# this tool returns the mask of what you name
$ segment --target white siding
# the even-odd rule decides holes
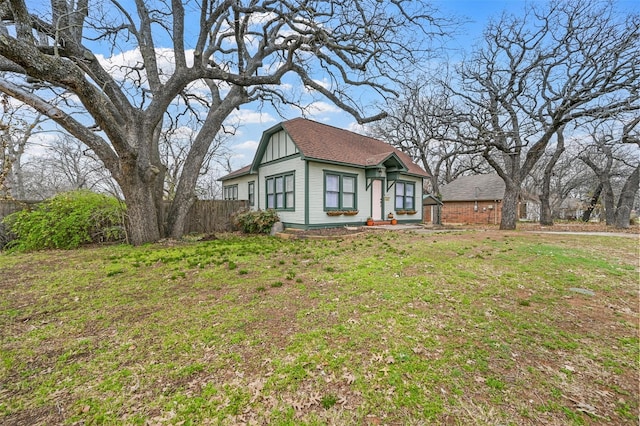
[[[260,209],[266,209],[266,178],[276,175],[292,172],[294,173],[294,186],[295,207],[294,211],[277,211],[281,221],[286,223],[304,225],[305,193],[304,195],[305,185],[304,186],[305,172],[304,162],[299,156],[288,160],[267,164],[261,164],[259,171],[259,179],[256,179],[256,190],[257,202]]]
[[[258,186],[258,175],[245,175],[239,177],[227,180],[222,183],[223,187],[235,185],[238,185],[238,200],[248,200],[248,183],[254,180],[256,189]],[[252,209],[257,208],[254,205]]]
[[[347,222],[364,222],[371,214],[372,205],[371,194],[371,187],[367,188],[367,183],[364,169],[320,163],[310,163],[309,170],[309,216],[310,224],[329,224],[334,223],[339,224]],[[324,210],[324,171],[342,173],[357,174],[357,204],[358,214],[354,216],[328,216]],[[422,221],[423,212],[421,208],[422,196],[422,179],[409,176],[401,176],[400,180],[414,183],[414,199],[416,214],[412,215],[397,215],[394,208],[395,190],[393,183],[387,191],[390,182],[385,180],[383,184],[384,212],[384,219],[390,211],[400,220]]]
[[[354,168],[329,164],[315,163],[309,163],[309,220],[311,225],[316,224],[323,224],[353,222],[366,222],[366,218],[370,216],[371,202],[370,192],[366,191],[366,181],[364,169]],[[324,210],[324,171],[343,173],[347,173],[357,175],[357,190],[356,199],[358,214],[353,216],[328,216]]]

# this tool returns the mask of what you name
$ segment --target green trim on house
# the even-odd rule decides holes
[[[378,166],[366,166],[345,162],[334,161],[321,159],[310,157],[304,156],[301,152],[301,159],[311,162],[320,163],[339,166],[347,167],[356,169],[369,170],[373,168],[375,169]],[[413,177],[423,179],[424,177],[423,175],[412,173],[408,171],[402,171],[399,173],[403,176]]]
[[[257,173],[261,165],[266,164],[273,164],[280,160],[286,161],[296,156],[301,155],[300,149],[299,148],[292,139],[291,139],[298,153],[285,157],[270,161],[267,163],[262,163],[262,159],[264,158],[265,152],[269,144],[269,140],[271,136],[280,131],[286,131],[284,128],[283,123],[279,123],[263,132],[262,136],[259,143],[254,159],[249,170],[252,173]]]
[[[269,162],[260,163],[260,166],[264,166],[276,164],[282,162],[288,161],[293,159],[301,157],[301,155],[299,152],[285,157],[281,157],[277,159],[268,161]]]
[[[255,180],[253,181],[248,182],[247,192],[249,204],[250,207],[254,207],[256,205],[256,201],[255,197],[256,193],[256,189]]]
[[[421,223],[423,222],[422,219],[417,219],[405,220],[399,219],[396,217],[398,224],[406,224]]]
[[[309,184],[310,166],[308,161],[304,161],[305,171],[305,176],[304,180],[305,180],[304,198],[305,213],[304,222],[305,226],[308,226],[310,222],[310,214],[309,210],[310,205],[309,192],[310,185]]]
[[[323,207],[324,211],[348,210],[353,211],[358,210],[357,204],[358,190],[358,175],[353,173],[345,172],[339,172],[331,170],[323,169]],[[338,199],[338,205],[335,207],[327,207],[326,203],[327,201],[327,176],[329,175],[338,177],[338,189],[337,193]],[[344,188],[344,178],[353,178],[353,192],[349,192],[348,194],[353,194],[353,206],[349,207],[344,207],[344,197],[345,193]]]
[[[291,171],[289,171],[267,176],[264,177],[265,185],[265,208],[268,209],[270,208],[276,211],[295,211],[296,198],[295,193],[296,176],[295,169]],[[269,180],[273,180],[273,200],[274,204],[272,208],[268,206],[269,195],[269,186],[268,184]],[[293,180],[293,186],[292,191],[286,191],[287,176],[292,176]],[[282,199],[284,207],[280,208],[277,207],[277,195],[281,193],[282,195]],[[276,181],[278,178],[282,178],[282,192],[277,192]],[[291,192],[293,195],[292,207],[287,204],[287,192]]]
[[[366,225],[366,220],[359,220],[361,221],[345,222],[319,223],[317,224],[306,224],[308,225],[293,223],[283,222],[285,229],[288,228],[304,230],[318,229],[335,228],[343,227],[348,226],[358,227]]]
[[[397,180],[394,185],[394,199],[393,203],[394,211],[399,210],[416,210],[416,182],[411,181]],[[401,195],[398,192],[398,184],[403,184],[404,191]],[[413,194],[409,196],[405,194],[407,194],[407,189],[410,185],[413,189]],[[402,206],[397,206],[397,200],[400,195],[402,198]],[[413,202],[411,206],[407,206],[407,198],[412,198]]]

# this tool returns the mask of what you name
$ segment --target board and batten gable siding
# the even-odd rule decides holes
[[[270,137],[263,156],[260,162],[262,165],[276,160],[294,155],[299,154],[299,150],[292,140],[288,133],[282,130],[275,133]]]
[[[351,222],[365,222],[370,215],[371,204],[370,195],[366,188],[366,182],[364,170],[352,167],[313,162],[309,162],[309,221],[311,225]],[[325,172],[333,172],[341,174],[349,174],[356,175],[357,192],[356,203],[358,214],[353,216],[328,216],[325,211],[325,184],[324,180]]]
[[[258,178],[256,180],[256,193],[259,209],[266,210],[266,179],[272,176],[290,173],[294,173],[294,198],[295,208],[293,211],[281,210],[276,210],[281,221],[288,224],[304,225],[305,216],[304,212],[305,188],[305,163],[298,154],[297,156],[284,160],[261,164],[259,170]]]

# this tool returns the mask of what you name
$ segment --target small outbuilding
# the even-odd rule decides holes
[[[499,224],[501,220],[502,208],[502,201],[505,189],[505,182],[496,174],[483,174],[481,175],[463,176],[441,187],[441,192],[443,205],[441,217],[442,223],[451,224],[465,223],[470,224]]]
[[[498,174],[483,174],[460,177],[441,187],[441,194],[442,200],[441,219],[443,224],[500,224],[502,217],[502,202],[505,190],[505,183]],[[518,205],[518,219],[539,220],[539,200],[535,197],[525,193],[521,198]]]

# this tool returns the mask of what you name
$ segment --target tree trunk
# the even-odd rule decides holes
[[[619,198],[617,208],[615,214],[615,227],[624,229],[630,227],[630,215],[635,197],[638,190],[638,186],[640,183],[640,166],[637,166],[631,175],[627,179],[624,185]]]
[[[550,203],[550,184],[554,168],[565,149],[563,132],[564,126],[556,131],[557,141],[556,150],[545,167],[544,171],[542,187],[542,192],[540,200],[541,201],[540,224],[547,226],[553,226],[553,220],[552,211]]]
[[[132,183],[129,187],[125,187],[122,183],[120,185],[123,192],[127,209],[127,217],[126,224],[127,236],[130,244],[139,245],[150,242],[158,241],[161,237],[155,198],[153,195],[153,189],[143,182]]]
[[[158,241],[162,237],[159,216],[162,211],[158,209],[157,190],[157,181],[160,170],[148,161],[149,152],[139,148],[137,155],[121,158],[119,165],[121,172],[114,176],[122,190],[127,210],[126,230],[129,243],[135,245]],[[138,136],[142,148],[144,143],[144,131]]]
[[[615,223],[615,199],[613,191],[610,182],[608,175],[606,181],[603,181],[603,187],[604,197],[603,197],[605,212],[606,224],[612,227]]]
[[[590,219],[591,215],[597,204],[598,200],[600,197],[603,187],[602,183],[599,183],[591,199],[588,208],[583,212],[582,219],[580,219],[584,222],[588,222]]]
[[[500,226],[500,230],[515,230],[518,217],[518,201],[520,193],[519,187],[515,186],[511,186],[507,184],[502,204],[502,216]]]
[[[539,224],[545,226],[551,226],[554,224],[553,219],[552,210],[550,204],[549,198],[548,187],[545,195],[545,190],[543,187],[543,192],[540,198],[540,219]]]
[[[191,147],[183,166],[181,177],[178,183],[175,196],[169,208],[167,216],[167,236],[174,238],[181,238],[184,233],[187,214],[196,199],[195,192],[196,185],[203,162],[211,145],[211,139],[205,135],[217,134],[220,130],[225,119],[234,109],[247,102],[248,98],[244,88],[234,85],[224,100],[215,108],[210,109],[204,125],[200,130]]]
[[[160,236],[167,237],[167,231],[164,197],[164,185],[167,168],[162,162],[160,158],[159,141],[161,134],[163,121],[161,120],[156,127],[152,135],[152,141],[150,155],[151,162],[156,165],[158,169],[158,173],[155,178],[155,182],[152,186],[153,195],[155,202],[155,207],[159,232]]]

